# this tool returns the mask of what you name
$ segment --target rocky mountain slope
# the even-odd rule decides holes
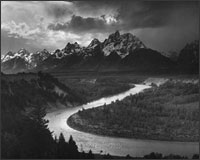
[[[6,73],[12,73],[32,71],[55,71],[78,70],[128,70],[152,72],[169,72],[174,69],[178,71],[181,70],[189,72],[198,72],[198,58],[199,56],[198,41],[193,42],[181,50],[179,57],[175,61],[170,59],[169,57],[163,55],[157,51],[147,48],[139,38],[135,36],[130,33],[120,34],[118,30],[114,33],[109,35],[107,39],[102,42],[95,38],[91,42],[87,47],[80,46],[77,42],[73,43],[69,43],[62,49],[57,49],[52,53],[51,53],[45,49],[41,51],[34,53],[30,53],[24,49],[20,49],[17,53],[9,52],[2,57],[1,62],[2,71]]]
[[[45,49],[41,51],[39,51],[35,53],[31,53],[26,50],[26,49],[23,48],[18,51],[19,52],[14,53],[10,51],[1,58],[1,70],[7,72],[5,73],[10,73],[21,72],[26,71],[32,69],[41,63],[50,56],[50,53]]]

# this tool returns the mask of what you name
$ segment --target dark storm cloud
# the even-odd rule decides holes
[[[119,20],[120,18],[123,22],[124,28],[126,29],[145,28],[153,28],[163,26],[169,23],[170,17],[172,15],[168,14],[172,11],[162,7],[162,5],[157,4],[153,5],[153,4],[148,2],[144,3],[138,2],[133,4],[126,3],[122,4],[118,11],[119,15]]]
[[[90,17],[84,18],[80,16],[73,15],[70,21],[62,24],[63,23],[57,23],[55,24],[51,23],[48,27],[49,29],[57,31],[60,30],[65,31],[82,32],[95,30],[100,31],[104,31],[108,26],[105,21],[105,20],[98,18],[94,18]]]
[[[70,9],[71,8],[65,5],[59,4],[49,4],[47,5],[46,6],[46,10],[50,16],[52,16],[56,18],[61,18],[65,16],[72,15],[73,13],[74,12]]]
[[[90,0],[88,1],[75,1],[73,2],[76,7],[77,8],[79,9],[81,13],[88,13],[86,12],[91,11],[93,13],[97,12],[103,8],[110,9],[114,8],[118,8],[120,5],[124,3],[123,1],[119,0],[103,0],[99,1],[95,0]],[[127,0],[130,2],[132,1]]]
[[[140,28],[157,28],[166,26],[175,23],[179,23],[180,19],[174,19],[178,13],[182,17],[186,17],[185,22],[190,19],[198,16],[198,12],[192,15],[198,8],[198,2],[192,1],[194,2],[164,1],[163,2],[157,1],[132,1],[128,0],[122,1],[113,0],[107,1],[77,1],[73,2],[78,11],[83,14],[88,14],[88,18],[84,18],[80,16],[72,16],[72,20],[64,23],[50,24],[49,28],[53,30],[61,30],[79,32],[85,32],[93,30],[97,31],[100,33],[104,31],[111,31],[112,29],[129,30]],[[116,12],[114,17],[119,23],[111,25],[106,23],[105,16],[109,13],[105,12],[104,14],[100,15],[101,19],[92,17],[92,15],[101,13],[102,9],[108,10],[112,10]],[[185,13],[182,11],[187,10]],[[191,15],[191,17],[187,15]]]
[[[198,8],[198,2],[190,2],[166,1],[160,2],[162,1],[155,1],[135,2],[131,2],[125,1],[119,8],[119,17],[124,23],[124,28],[128,29],[141,28],[151,28],[162,27],[174,23],[174,16],[175,16],[181,12],[182,16],[184,16],[188,17],[187,14],[189,14],[195,10],[196,8],[196,12]],[[185,13],[180,11],[185,10],[186,9],[187,10]],[[198,16],[198,12],[197,12],[196,13],[196,17]],[[176,19],[177,23],[180,19]],[[194,18],[195,17],[190,17],[190,18]],[[185,23],[188,20],[186,19]]]

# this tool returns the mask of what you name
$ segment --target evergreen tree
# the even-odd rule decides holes
[[[69,146],[67,142],[66,142],[64,137],[62,133],[60,133],[57,146],[57,155],[56,153],[58,159],[59,158],[68,158],[68,150]]]
[[[94,155],[91,150],[89,150],[87,158],[90,159],[94,159]]]
[[[83,159],[88,159],[86,154],[83,150],[80,154],[80,157],[78,158]]]
[[[45,114],[45,110],[43,107],[37,106],[39,107],[35,107],[28,117],[26,117],[23,121],[23,128],[21,136],[20,134],[20,139],[22,146],[22,157],[25,158],[49,158],[53,154],[54,148],[54,142],[50,131],[48,130],[47,125],[48,121],[43,119],[46,113]]]
[[[103,156],[105,157],[102,158],[107,159],[112,159],[112,157],[109,153]]]
[[[69,146],[69,158],[79,158],[79,155],[78,148],[75,141],[74,142],[73,138],[71,134],[68,142]]]
[[[126,157],[126,159],[131,159],[131,156],[128,154]]]
[[[199,159],[199,154],[194,154],[192,157],[192,159]]]
[[[31,112],[29,116],[39,125],[44,128],[48,128],[47,127],[48,120],[45,120],[44,118],[46,114],[46,108],[39,105],[37,106],[35,106],[35,107],[32,112]]]

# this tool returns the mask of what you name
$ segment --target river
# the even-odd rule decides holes
[[[132,156],[143,156],[152,152],[156,152],[161,153],[165,155],[171,154],[175,154],[182,155],[190,157],[194,154],[199,152],[199,143],[195,142],[178,142],[150,140],[143,140],[131,138],[120,138],[97,135],[87,133],[78,131],[73,129],[67,125],[67,119],[73,114],[84,108],[84,109],[93,108],[106,104],[110,104],[112,101],[121,100],[130,95],[131,94],[135,94],[141,92],[146,89],[151,87],[148,85],[142,85],[138,84],[133,88],[132,88],[127,91],[113,96],[102,98],[98,100],[79,106],[73,108],[69,108],[61,109],[48,113],[45,118],[49,120],[48,128],[53,131],[53,135],[58,137],[61,131],[68,141],[70,135],[72,135],[78,146],[80,151],[85,150],[83,151],[87,152],[91,149],[93,153],[98,153],[105,154],[109,153],[111,155],[125,156],[128,154]]]

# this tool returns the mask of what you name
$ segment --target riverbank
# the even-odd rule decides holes
[[[94,101],[99,99],[102,97],[106,97],[115,95],[126,91],[133,87],[134,86],[129,85],[130,83],[137,82],[141,82],[145,79],[143,78],[133,78],[127,77],[123,79],[124,78],[106,77],[93,77],[87,76],[89,77],[73,78],[75,77],[65,78],[61,77],[60,80],[63,83],[71,87],[72,89],[77,91],[81,97],[87,101],[88,102]]]
[[[132,135],[131,130],[126,130],[108,129],[100,126],[94,125],[96,126],[88,124],[89,123],[85,121],[77,115],[77,113],[69,117],[67,121],[67,125],[68,125],[72,128],[78,131],[84,132],[97,135],[113,137],[120,138],[131,138],[145,140],[151,140],[168,141],[186,142],[198,142],[198,139],[194,139],[190,140],[189,141],[181,138],[179,139],[174,139],[170,138],[170,139],[166,137],[162,137],[157,135],[151,135],[147,136],[140,133],[133,134]]]
[[[130,96],[121,101],[118,101],[114,103],[91,109],[79,111],[79,112],[74,114],[67,119],[67,124],[71,127],[77,130],[99,135],[115,137],[119,137],[140,139],[144,139],[164,141],[192,142],[198,142],[199,138],[198,129],[199,124],[198,119],[199,110],[198,109],[198,84],[187,84],[179,82],[168,82],[160,87],[156,87],[136,96]]]

